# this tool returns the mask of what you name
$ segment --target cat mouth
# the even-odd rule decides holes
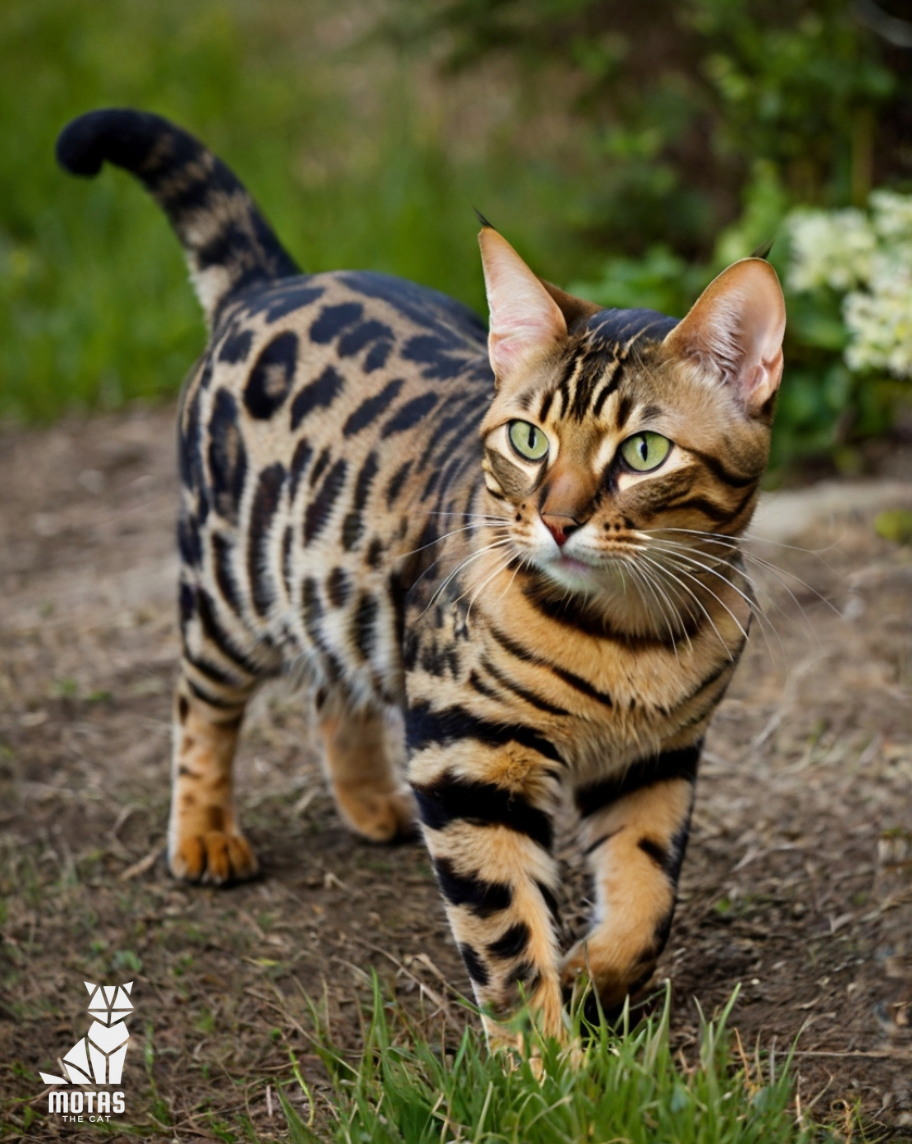
[[[562,553],[555,564],[562,569],[580,574],[590,574],[596,571],[596,566],[575,556],[566,555]]]
[[[563,550],[541,565],[542,571],[552,580],[564,589],[580,591],[588,595],[614,594],[624,584],[624,574],[630,567],[630,552],[616,550],[610,551],[580,551],[569,553]]]

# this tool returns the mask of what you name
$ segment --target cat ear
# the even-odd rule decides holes
[[[782,343],[786,320],[784,300],[776,273],[769,263],[759,258],[747,258],[733,264],[711,282],[687,315],[665,338],[665,344],[674,354],[712,364],[724,383],[732,387],[748,412],[756,416],[777,390],[783,370]]]
[[[561,310],[569,331],[575,326],[580,325],[596,314],[602,312],[603,307],[597,304],[567,293],[543,278],[538,280]]]
[[[567,323],[559,306],[536,276],[527,266],[506,240],[488,225],[478,234],[490,315],[489,356],[498,386],[513,377],[521,366],[553,348],[567,336]]]

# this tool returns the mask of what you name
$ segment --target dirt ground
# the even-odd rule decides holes
[[[336,1038],[354,1047],[371,966],[402,998],[442,999],[445,978],[467,993],[469,984],[448,933],[428,863],[419,845],[382,849],[356,841],[343,829],[325,792],[302,698],[278,686],[259,695],[245,730],[239,775],[243,818],[264,867],[263,880],[228,891],[180,886],[166,876],[163,853],[168,794],[170,688],[176,663],[173,409],[138,411],[0,436],[0,910],[3,936],[0,1014],[0,1092],[4,1135],[48,1139],[90,1131],[49,1116],[38,1069],[59,1071],[56,1061],[88,1028],[83,982],[135,981],[124,1083],[127,1122],[144,1138],[231,1139],[245,1117],[265,1139],[286,1134],[275,1086],[284,1084],[306,1116],[308,1103],[292,1079],[290,1054],[317,1086],[320,1075],[305,1031],[312,1026],[307,997],[326,1003]],[[856,1103],[893,1138],[912,1134],[912,551],[877,537],[871,520],[890,504],[912,505],[912,467],[908,454],[876,483],[813,487],[771,499],[755,531],[793,547],[756,543],[753,551],[782,571],[756,568],[769,621],[766,641],[759,628],[710,734],[678,913],[659,975],[674,982],[673,1035],[686,1054],[696,1038],[699,1005],[710,1014],[741,984],[733,1019],[744,1044],[784,1052],[800,1032],[796,1061],[801,1106],[826,1117]]]

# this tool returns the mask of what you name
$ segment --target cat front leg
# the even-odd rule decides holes
[[[544,1034],[560,1037],[563,1031],[555,910],[556,864],[551,852],[553,808],[558,777],[524,747],[514,741],[493,749],[476,740],[431,746],[413,755],[409,770],[426,841],[445,903],[448,919],[483,1013],[486,1033],[491,1046],[518,1045],[519,1038],[505,1023],[524,997],[537,1014]]]
[[[574,797],[581,817],[582,839],[595,884],[596,910],[589,933],[568,952],[563,964],[563,983],[568,989],[583,972],[594,983],[606,1014],[619,1009],[627,996],[642,988],[649,980],[667,940],[675,907],[677,884],[687,842],[701,742],[681,748],[670,749],[632,765],[623,775],[578,788]]]

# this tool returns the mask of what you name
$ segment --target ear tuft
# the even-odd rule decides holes
[[[516,377],[521,368],[552,349],[567,336],[567,324],[560,308],[542,284],[505,239],[488,225],[478,234],[490,315],[489,355],[498,386]]]
[[[706,289],[687,315],[666,337],[665,344],[674,354],[702,362],[731,388],[751,416],[757,416],[779,387],[783,366],[782,344],[786,320],[784,300],[776,273],[768,262],[755,257],[736,262],[720,274]]]
[[[561,310],[569,331],[587,321],[596,314],[602,312],[603,308],[597,304],[567,293],[544,279],[538,280]]]

